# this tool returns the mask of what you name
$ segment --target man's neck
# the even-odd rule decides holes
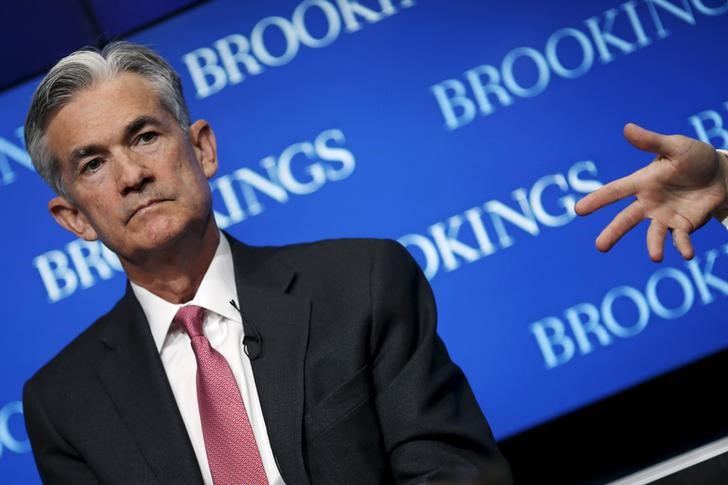
[[[216,252],[219,242],[220,233],[213,218],[199,234],[192,233],[187,234],[173,246],[148,257],[140,264],[122,260],[122,264],[129,279],[135,283],[167,301],[174,303],[184,303],[193,299]]]

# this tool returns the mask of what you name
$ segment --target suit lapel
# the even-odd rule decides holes
[[[202,484],[202,479],[194,452],[179,412],[145,316],[131,289],[127,286],[127,292],[118,309],[119,315],[113,325],[108,327],[102,339],[109,349],[109,356],[98,369],[99,378],[112,399],[150,467],[161,483],[190,484]]]
[[[250,334],[253,325],[261,336],[260,352],[251,362],[270,441],[280,472],[287,483],[308,483],[302,452],[303,446],[302,438],[304,394],[304,361],[308,337],[310,300],[291,295],[288,291],[296,273],[289,267],[275,260],[272,253],[249,247],[229,237],[233,255],[239,304],[249,322],[245,322],[246,335]]]

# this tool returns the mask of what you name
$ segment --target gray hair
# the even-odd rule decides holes
[[[174,116],[182,129],[186,130],[190,124],[189,114],[183,95],[181,82],[179,76],[161,56],[147,47],[127,42],[112,42],[101,50],[89,48],[77,51],[62,59],[51,69],[34,92],[26,120],[24,131],[26,146],[36,170],[57,194],[64,194],[65,191],[58,168],[48,145],[46,129],[51,116],[70,102],[78,92],[93,85],[97,81],[110,78],[118,74],[127,72],[139,74],[149,82],[157,95],[162,107]]]

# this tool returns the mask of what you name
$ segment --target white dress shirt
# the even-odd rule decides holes
[[[270,485],[284,485],[273,455],[261,409],[250,360],[242,350],[244,334],[241,315],[231,304],[232,299],[238,305],[232,257],[229,244],[224,235],[220,234],[217,250],[194,298],[185,304],[193,304],[207,309],[202,330],[213,348],[224,356],[231,368],[241,392],[243,401],[250,420],[268,481]],[[204,442],[196,392],[196,377],[197,365],[188,334],[176,325],[171,325],[174,316],[182,305],[170,303],[132,282],[131,286],[146,316],[175,398],[192,444],[206,485],[213,485]]]

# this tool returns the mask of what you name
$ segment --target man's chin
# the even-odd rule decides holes
[[[140,242],[140,248],[149,252],[158,252],[175,246],[180,241],[181,241],[188,232],[184,229],[165,228],[155,230],[151,229],[138,241]]]
[[[178,228],[168,224],[146,224],[146,225],[135,228],[127,233],[127,252],[130,259],[134,259],[143,258],[145,254],[153,254],[173,248],[184,236],[186,232],[184,228]]]
[[[185,241],[189,238],[192,245],[196,244],[198,239],[204,235],[209,226],[202,220],[192,220],[188,217],[177,217],[173,214],[159,214],[154,216],[136,220],[132,218],[131,223],[126,226],[125,249],[119,248],[121,253],[125,253],[126,259],[133,261],[140,261],[145,260],[150,256],[158,257],[165,252],[183,250],[182,246],[186,246]]]

